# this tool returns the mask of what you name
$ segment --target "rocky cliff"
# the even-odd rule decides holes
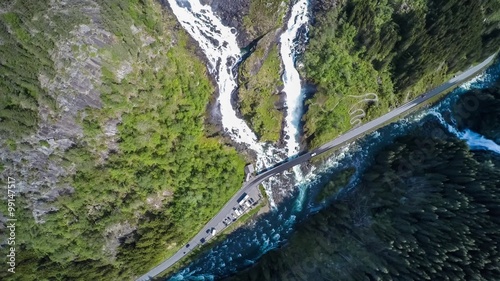
[[[16,179],[16,217],[21,225],[17,233],[19,281],[36,279],[109,280],[131,278],[153,266],[156,260],[172,253],[242,184],[244,163],[234,150],[205,135],[204,118],[206,106],[214,90],[208,79],[205,66],[192,54],[196,52],[187,35],[179,27],[170,11],[153,1],[128,1],[73,0],[69,1],[7,1],[0,4],[0,151],[3,203],[7,195],[5,180],[9,177]],[[0,228],[6,227],[7,204],[0,204]],[[0,240],[2,254],[8,245],[6,240]],[[209,185],[200,178],[211,179]],[[218,164],[215,168],[209,162]]]

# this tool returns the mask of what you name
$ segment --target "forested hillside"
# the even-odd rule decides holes
[[[313,98],[307,101],[308,109],[305,119],[305,137],[310,147],[316,147],[353,127],[370,120],[405,102],[450,78],[452,74],[464,69],[497,51],[500,45],[500,0],[481,0],[477,1],[461,0],[440,1],[434,0],[402,1],[377,1],[347,0],[337,2],[336,6],[326,9],[329,5],[318,5],[309,44],[304,58],[305,66],[304,74],[311,83],[317,85],[318,89]]]
[[[293,281],[298,280],[498,280],[500,273],[499,229],[500,225],[500,159],[485,152],[472,153],[464,142],[452,139],[442,140],[425,137],[426,133],[424,128],[410,136],[399,139],[375,156],[376,161],[363,175],[360,183],[353,191],[333,202],[331,206],[312,217],[299,228],[286,247],[278,251],[269,253],[255,266],[226,280],[250,281],[283,280]]]
[[[454,106],[453,109],[456,113],[454,116],[459,130],[469,129],[480,134],[488,139],[492,140],[498,144],[500,144],[500,130],[498,130],[500,122],[500,111],[498,110],[500,107],[500,82],[495,87],[479,90],[473,90],[462,96]]]
[[[181,247],[229,198],[242,185],[244,160],[220,138],[207,138],[205,132],[212,131],[204,122],[206,108],[214,89],[209,81],[204,64],[193,55],[196,50],[186,33],[179,27],[168,9],[151,0],[105,1],[80,0],[69,3],[57,1],[2,1],[0,17],[0,136],[1,178],[14,177],[17,183],[16,218],[19,222],[16,239],[16,275],[10,276],[4,269],[0,274],[2,280],[118,280],[128,280],[145,272]],[[0,204],[2,227],[5,222],[7,204]],[[2,239],[1,249],[4,265],[7,243]]]
[[[283,85],[281,78],[282,70],[278,44],[280,34],[289,6],[289,1],[272,0],[274,1],[251,0],[248,13],[243,19],[244,27],[254,41],[247,47],[249,54],[242,62],[239,68],[238,95],[240,112],[249,126],[256,134],[259,140],[265,142],[276,142],[280,139],[284,112],[280,92]]]

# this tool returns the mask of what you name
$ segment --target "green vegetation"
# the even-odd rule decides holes
[[[360,185],[300,226],[285,248],[266,254],[260,262],[247,270],[224,280],[287,280],[291,281],[300,280],[496,280],[500,274],[499,266],[500,252],[497,244],[499,240],[500,214],[500,163],[495,155],[491,157],[484,153],[472,154],[464,142],[455,140],[447,141],[421,137],[426,132],[415,132],[416,136],[401,138],[375,156],[376,161],[363,175]]]
[[[260,193],[267,202],[268,199],[267,194],[263,185],[261,184],[260,183],[259,188]]]
[[[277,37],[276,31],[284,25],[283,21],[287,11],[289,1],[273,0],[251,0],[248,14],[243,19],[243,24],[251,39],[256,40],[250,44],[251,54],[244,60],[239,69],[239,90],[240,110],[254,132],[261,141],[275,142],[279,140],[280,136],[283,114],[276,106],[280,99],[279,91],[282,86],[281,75],[281,61],[276,43]]]
[[[316,147],[357,125],[359,121],[365,122],[377,117],[446,80],[451,74],[464,69],[497,51],[500,41],[497,13],[500,8],[500,1],[476,1],[456,0],[444,2],[435,0],[407,1],[381,1],[375,2],[356,0],[347,0],[337,7],[317,14],[308,49],[305,54],[305,74],[310,81],[318,86],[318,90],[314,97],[307,101],[308,110],[305,116],[305,135],[310,147]],[[369,92],[378,95],[378,100],[363,100]]]
[[[454,115],[458,129],[461,130],[469,129],[480,134],[481,135],[500,144],[500,131],[498,127],[500,123],[500,111],[498,110],[500,107],[500,81],[498,81],[495,86],[487,89],[473,90],[461,96],[458,101],[453,107]]]
[[[319,203],[323,202],[339,192],[341,188],[345,187],[348,184],[349,180],[355,172],[355,168],[348,168],[343,170],[330,181],[323,186],[320,191],[316,196],[314,202]]]
[[[15,151],[17,148],[16,142],[14,140],[10,139],[7,139],[5,143],[6,147],[8,147],[10,151]]]
[[[192,262],[202,257],[210,249],[219,243],[225,240],[229,234],[239,228],[244,226],[252,219],[256,217],[261,209],[269,203],[265,197],[260,203],[247,213],[242,216],[235,222],[231,224],[221,232],[215,237],[199,247],[192,251],[181,259],[178,263],[169,268],[157,276],[156,276],[154,280],[163,281],[170,276],[176,272],[187,266]]]
[[[41,142],[40,140],[40,145],[42,145],[44,147],[50,147],[50,145],[46,140],[42,140]]]
[[[280,136],[283,114],[278,110],[276,105],[279,101],[280,97],[278,94],[278,90],[282,85],[280,74],[281,62],[276,45],[272,46],[266,54],[264,45],[259,44],[255,52],[242,64],[240,72],[240,85],[239,89],[240,109],[245,119],[249,121],[249,125],[257,135],[261,141],[266,141],[275,142],[279,140]],[[264,59],[258,70],[254,70],[260,59]]]
[[[57,28],[49,26],[49,19],[39,16],[50,5],[48,0],[30,2],[26,1],[11,1],[5,4],[11,11],[0,14],[0,124],[0,134],[5,138],[18,138],[34,132],[38,123],[38,108],[42,106],[54,108],[54,98],[46,93],[39,81],[39,74],[42,73],[49,77],[55,72],[49,51],[54,47],[56,40],[65,38],[70,30]],[[77,14],[68,12],[68,16],[50,19],[57,27],[68,26],[73,26],[75,22],[81,21]],[[38,32],[29,32],[35,28]]]
[[[194,51],[189,47],[187,34],[175,28],[176,20],[153,0],[98,1],[103,27],[114,35],[113,43],[93,54],[103,60],[101,95],[103,107],[99,109],[87,109],[81,122],[86,135],[60,157],[62,165],[75,165],[76,174],[61,180],[60,184],[74,186],[74,194],[64,193],[54,202],[47,203],[55,209],[45,216],[42,224],[35,223],[30,209],[19,210],[18,219],[23,222],[16,240],[19,251],[16,261],[19,266],[15,280],[129,280],[145,272],[173,253],[193,236],[241,186],[245,161],[232,148],[226,147],[218,138],[209,138],[204,135],[204,119],[206,106],[214,90],[207,77],[205,66],[192,55]],[[28,123],[18,124],[16,119],[8,119],[5,114],[29,108],[34,116],[48,95],[40,89],[37,78],[39,70],[52,70],[52,61],[36,65],[33,60],[44,61],[56,43],[47,43],[29,32],[32,22],[31,4],[16,2],[18,6],[11,14],[2,14],[1,36],[13,38],[11,43],[1,46],[0,87],[9,103],[0,102],[3,122],[22,127],[19,131],[36,128],[36,118]],[[109,121],[119,119],[117,138],[118,149],[108,151],[104,131]],[[69,13],[66,21],[53,21],[55,33],[61,28],[71,32],[73,14]],[[132,71],[120,80],[116,72],[124,62],[130,63]],[[151,36],[155,41],[146,46],[141,38]],[[36,2],[36,6],[41,10],[49,8],[48,3]],[[17,203],[21,206],[32,206],[21,197]],[[19,46],[29,46],[33,49],[12,47],[18,40]],[[127,224],[131,230],[121,234],[116,229],[126,229]],[[13,36],[6,31],[20,29]],[[132,24],[140,31],[136,34],[132,31]],[[17,115],[24,122],[32,119]],[[83,45],[78,51],[88,52]],[[26,77],[18,74],[24,70]],[[20,134],[6,135],[14,138]],[[2,122],[1,128],[8,126]],[[41,146],[49,144],[42,141]]]
[[[265,34],[274,29],[282,27],[284,15],[286,14],[289,0],[250,0],[249,14],[243,17],[243,23],[245,28],[252,38],[257,38]]]

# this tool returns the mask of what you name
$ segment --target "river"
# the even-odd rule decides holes
[[[302,90],[300,78],[295,66],[295,58],[297,54],[297,34],[305,28],[308,22],[308,0],[300,0],[292,7],[291,16],[287,25],[287,29],[280,38],[281,47],[280,52],[285,70],[283,78],[286,96],[287,115],[284,130],[286,142],[286,148],[279,148],[268,143],[259,142],[255,134],[243,119],[239,118],[231,103],[232,96],[237,87],[237,69],[242,58],[241,50],[237,43],[237,31],[233,28],[223,25],[220,19],[215,14],[209,6],[201,4],[199,0],[169,0],[170,7],[183,27],[199,45],[206,56],[209,63],[208,67],[210,72],[216,80],[218,92],[217,105],[221,114],[221,122],[225,131],[234,142],[244,145],[257,155],[256,170],[260,170],[282,161],[287,157],[291,157],[298,153],[299,149],[300,129],[300,119],[302,115],[302,107],[304,94]],[[275,207],[272,190],[272,185],[279,185],[279,180],[273,177],[264,184],[271,206]],[[301,181],[300,171],[296,170],[295,174]]]
[[[472,82],[466,83],[455,90],[444,99],[431,108],[420,111],[378,130],[346,148],[331,158],[327,164],[317,168],[313,174],[307,175],[305,181],[300,188],[306,191],[304,197],[294,196],[282,204],[278,205],[276,210],[261,217],[246,228],[233,232],[228,238],[211,249],[191,264],[174,275],[168,280],[217,280],[236,273],[259,262],[260,258],[271,250],[284,245],[296,229],[298,224],[307,224],[309,217],[325,208],[328,204],[320,203],[315,203],[314,198],[324,184],[334,178],[345,168],[355,166],[356,170],[349,183],[343,190],[344,192],[357,185],[360,176],[374,161],[376,153],[393,142],[396,138],[405,136],[416,129],[424,127],[430,132],[434,130],[443,133],[448,137],[453,137],[465,141],[472,151],[484,151],[494,154],[500,155],[499,145],[491,140],[469,129],[461,131],[456,127],[454,117],[449,114],[452,107],[460,96],[470,89],[481,89],[487,87],[500,78],[500,61],[494,65]],[[307,208],[296,208],[302,204]]]
[[[216,280],[235,273],[257,262],[260,258],[271,250],[284,245],[293,233],[297,223],[307,221],[307,217],[322,210],[327,204],[314,202],[313,197],[319,192],[318,187],[323,185],[345,168],[354,166],[356,170],[344,191],[356,186],[359,176],[372,163],[375,153],[398,137],[432,119],[445,128],[451,134],[458,138],[466,141],[473,150],[486,150],[500,154],[500,148],[496,143],[477,133],[470,130],[460,130],[455,127],[452,119],[447,118],[445,113],[458,97],[468,89],[486,87],[499,77],[500,66],[498,62],[484,74],[458,88],[446,98],[434,107],[416,113],[383,128],[367,136],[363,139],[340,150],[321,167],[317,167],[309,174],[303,176],[299,169],[294,169],[294,176],[297,183],[296,194],[278,205],[273,204],[274,210],[262,216],[247,227],[234,232],[191,264],[173,275],[169,280]],[[280,52],[285,70],[283,78],[287,109],[285,135],[289,136],[284,150],[259,142],[255,135],[244,121],[238,117],[231,104],[231,97],[237,86],[237,68],[241,58],[241,51],[236,41],[236,33],[234,29],[224,26],[209,7],[200,4],[198,0],[169,0],[170,5],[182,26],[198,43],[209,60],[208,68],[217,81],[219,95],[217,101],[221,111],[223,127],[234,141],[245,145],[257,154],[257,168],[261,169],[282,160],[286,157],[292,157],[299,151],[300,125],[304,95],[299,75],[295,67],[295,59],[297,55],[296,39],[299,32],[308,32],[304,29],[309,20],[307,15],[308,1],[297,1],[292,8],[286,29],[280,39],[281,47]],[[279,184],[275,178],[265,185],[268,196],[272,197],[271,184]]]

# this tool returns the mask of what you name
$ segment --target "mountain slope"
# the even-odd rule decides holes
[[[307,101],[308,110],[305,116],[305,138],[310,147],[316,147],[353,127],[377,117],[451,78],[453,74],[464,69],[497,51],[500,44],[500,1],[470,1],[466,0],[440,1],[429,0],[409,1],[372,1],[349,0],[339,1],[332,7],[322,0],[316,7],[316,19],[304,60],[305,64],[304,74],[307,80],[319,88],[313,98]]]
[[[153,1],[100,1],[82,0],[69,3],[57,1],[11,1],[2,3],[0,18],[0,72],[1,80],[0,151],[2,179],[15,178],[17,188],[16,217],[20,223],[16,239],[17,257],[16,280],[45,280],[49,279],[80,280],[106,280],[129,279],[142,273],[181,247],[226,201],[242,185],[244,160],[219,137],[208,138],[205,132],[214,133],[204,122],[206,108],[214,89],[209,80],[204,64],[192,54],[197,51],[186,34],[179,27],[168,9]],[[5,225],[7,212],[5,203],[0,208]],[[2,240],[2,253],[9,246]]]

